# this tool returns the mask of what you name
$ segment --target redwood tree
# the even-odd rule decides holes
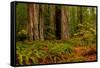
[[[69,38],[68,25],[68,11],[66,6],[62,6],[61,9],[61,39],[63,40],[67,40]]]
[[[27,8],[28,16],[28,38],[30,41],[33,40],[33,4],[27,4]]]

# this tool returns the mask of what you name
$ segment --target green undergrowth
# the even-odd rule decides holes
[[[16,52],[17,58],[16,56],[17,64],[21,65],[25,64],[29,65],[27,64],[32,64],[45,63],[49,61],[52,63],[56,63],[63,59],[64,58],[60,56],[66,54],[71,54],[72,50],[73,52],[71,45],[68,43],[60,41],[35,41],[31,42],[17,42],[16,45]],[[43,61],[46,60],[48,61]]]
[[[33,42],[26,41],[22,42],[18,41],[16,44],[16,64],[19,65],[23,65],[38,64],[44,64],[57,63],[72,62],[77,62],[84,61],[87,59],[83,56],[89,54],[90,52],[94,50],[95,53],[95,47],[92,46],[92,48],[89,46],[79,46],[81,47],[77,46],[79,47],[76,46],[76,47],[69,41],[53,40],[54,41],[47,40],[45,41],[31,41]]]

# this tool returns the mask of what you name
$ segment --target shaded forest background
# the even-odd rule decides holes
[[[85,60],[83,57],[84,57],[83,55],[79,56],[80,52],[82,51],[81,55],[82,54],[85,54],[83,53],[85,50],[86,55],[89,53],[89,55],[88,56],[91,56],[90,52],[91,53],[93,53],[92,58],[88,57],[89,62],[90,61],[96,60],[96,7],[77,6],[75,6],[59,5],[41,4],[34,4],[18,3],[16,6],[16,32],[17,50],[17,56],[18,54],[17,60],[18,64],[25,64],[46,63],[52,63],[69,62],[77,62],[81,60],[83,61],[84,61],[88,60],[86,59],[87,57],[85,56]],[[67,54],[72,53],[73,53],[76,54],[74,52],[79,53],[78,54],[78,59],[71,59],[69,58],[71,60],[66,59],[66,55]],[[34,48],[37,48],[37,53],[34,55],[36,56],[35,59],[29,57],[32,55],[34,51]],[[33,47],[31,54],[28,52],[26,52],[28,48],[31,48],[29,47]],[[64,52],[65,58],[60,56],[63,51],[65,52],[67,49],[67,53],[65,53]],[[45,54],[45,51],[50,51],[51,48],[51,50],[50,54]],[[42,55],[46,55],[45,60],[44,59],[40,59],[44,56]],[[39,48],[45,48],[41,51],[39,51]],[[27,54],[29,53],[30,54],[25,57],[27,58],[22,58]],[[72,54],[69,56],[68,54],[67,57],[72,57]],[[32,46],[27,46],[27,45],[31,45]],[[51,54],[51,60],[50,57],[49,57]],[[26,63],[23,62],[26,60]],[[50,45],[51,47],[49,50]],[[52,48],[53,48],[55,49],[52,50]],[[76,51],[73,52],[73,50],[74,50]],[[73,49],[70,49],[72,48],[73,46]],[[75,56],[74,58],[77,56],[73,55]],[[56,59],[54,57],[55,55]],[[80,57],[82,58],[80,60]],[[61,49],[59,50],[56,49]],[[21,49],[22,47],[22,51]],[[25,49],[26,51],[24,51]],[[24,52],[22,52],[23,50]],[[24,53],[24,55],[22,54]],[[59,56],[59,60],[58,58]],[[28,57],[28,61],[27,59]]]
[[[96,8],[94,7],[89,7],[73,6],[65,6],[57,5],[35,4],[30,4],[18,3],[16,10],[16,30],[17,40],[23,40],[24,40],[24,36],[23,39],[21,39],[20,35],[25,36],[28,40],[50,40],[59,39],[66,40],[80,34],[80,36],[88,35],[88,34],[90,35],[86,37],[88,37],[92,34],[94,36],[90,38],[94,38],[93,37],[95,38],[96,32]],[[94,40],[95,42],[95,39]]]

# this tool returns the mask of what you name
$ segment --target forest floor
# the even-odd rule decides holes
[[[52,41],[44,41],[46,42],[42,41],[41,42],[37,41],[34,41],[32,42],[17,42],[16,45],[17,43],[16,48],[16,64],[19,65],[23,65],[38,64],[43,64],[56,63],[60,63],[73,62],[77,62],[84,61],[82,62],[87,61],[95,61],[96,59],[96,46],[95,44],[88,46],[89,45],[85,46],[87,45],[83,46],[74,46],[67,42],[65,42],[59,41],[61,42],[55,41],[50,42]]]
[[[74,48],[77,53],[76,54],[80,55],[86,58],[86,61],[95,61],[96,59],[96,47],[94,46],[90,47],[92,48],[87,48],[85,51],[84,47],[76,47]]]

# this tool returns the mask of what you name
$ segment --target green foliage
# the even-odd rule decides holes
[[[88,23],[81,23],[83,24],[78,24],[78,28],[79,28],[77,33],[75,33],[72,41],[74,41],[75,44],[75,41],[77,45],[90,45],[96,42],[96,28],[92,26],[94,26],[95,25]]]
[[[17,58],[16,56],[17,62],[16,60],[18,66],[19,65],[23,65],[27,64],[25,65],[35,64],[39,64],[54,63],[69,62],[76,62],[85,61],[88,59],[84,56],[86,55],[87,56],[88,54],[92,54],[92,52],[91,52],[92,50],[95,55],[95,47],[91,46],[91,48],[88,46],[83,47],[83,46],[79,48],[75,49],[77,50],[77,52],[75,51],[73,46],[66,42],[58,41],[57,40],[54,44],[54,41],[33,41],[31,45],[29,44],[24,43],[26,42],[17,42],[16,47],[16,52]]]
[[[25,29],[26,29],[27,21],[27,4],[23,3],[17,3],[16,8],[16,35],[20,30]]]
[[[78,20],[79,22],[78,14],[78,10],[81,8],[77,7],[74,7],[70,6],[69,9],[69,13],[70,11],[69,15],[70,19],[69,17],[69,29],[70,37],[73,37],[73,34],[76,33],[77,29],[77,24],[79,23]]]
[[[55,22],[51,22],[51,20],[50,16],[52,13],[53,11],[53,15],[55,11],[53,10],[56,10],[52,8],[55,6],[51,5],[45,5],[45,9],[44,18],[45,18],[44,23],[45,27],[44,28],[44,37],[46,40],[50,40],[55,39],[56,35],[55,37]],[[51,8],[51,6],[52,6],[52,7]]]
[[[57,43],[53,43],[49,41],[43,42],[42,40],[41,42],[37,41],[33,41],[33,45],[27,45],[29,44],[25,45],[27,44],[21,42],[17,42],[16,48],[16,52],[17,56],[16,58],[19,60],[18,63],[20,65],[27,64],[33,64],[40,63],[39,60],[41,57],[42,59],[42,63],[44,60],[43,59],[47,58],[47,57],[51,60],[49,61],[55,62],[53,61],[57,62],[59,61],[54,59],[58,58],[60,59],[60,60],[63,58],[59,58],[60,56],[64,54],[69,54],[73,51],[72,48],[71,46],[70,48],[70,45],[66,43],[59,43],[61,44]],[[30,62],[31,59],[31,63]],[[46,44],[47,43],[49,44]]]
[[[26,40],[27,36],[27,32],[24,30],[22,30],[18,32],[17,36],[17,40],[22,41]]]
[[[70,15],[69,22],[69,26],[70,38],[71,36],[70,42],[72,42],[74,46],[75,45],[90,45],[96,43],[96,15],[95,8],[91,7],[93,8],[89,7],[71,7],[70,5],[69,9],[70,7],[69,11],[70,11],[69,17]]]
[[[65,43],[61,43],[57,44],[59,43],[53,43],[55,44],[48,45],[49,51],[49,53],[56,55],[64,53],[68,53],[67,54],[73,51],[72,50],[72,49],[69,44]]]

